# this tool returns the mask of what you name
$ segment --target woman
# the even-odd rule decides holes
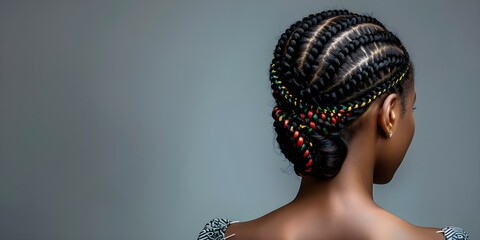
[[[224,219],[214,219],[205,226],[198,239],[237,239],[242,240],[273,239],[277,240],[288,239],[406,239],[410,240],[421,239],[469,239],[461,228],[447,227],[440,229],[415,226],[393,215],[376,205],[373,200],[373,183],[384,184],[390,181],[403,159],[414,135],[415,126],[413,113],[416,94],[414,88],[414,71],[408,53],[398,38],[374,18],[355,14],[345,10],[334,10],[311,15],[292,25],[280,38],[275,48],[270,70],[272,93],[277,105],[272,112],[278,143],[283,154],[293,164],[295,172],[303,178],[298,194],[292,202],[260,218],[245,222],[237,222]]]

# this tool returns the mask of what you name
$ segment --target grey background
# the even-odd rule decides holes
[[[276,147],[270,114],[273,104],[268,81],[268,67],[276,41],[285,28],[308,14],[331,8],[346,8],[355,12],[372,14],[400,36],[410,53],[416,68],[417,109],[415,113],[416,135],[400,169],[391,184],[375,187],[375,197],[380,205],[397,215],[415,224],[429,226],[455,225],[464,227],[474,239],[480,239],[480,134],[478,105],[480,56],[480,1],[433,0],[429,1],[305,1],[172,1],[8,1],[0,0],[0,239],[194,239],[207,221],[217,216],[243,221],[256,218],[287,203],[295,196],[299,181]]]

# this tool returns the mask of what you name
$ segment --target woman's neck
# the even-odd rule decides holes
[[[299,201],[308,201],[313,203],[317,206],[330,206],[333,204],[352,204],[356,205],[361,204],[366,204],[370,205],[374,204],[373,199],[373,177],[375,154],[374,148],[375,140],[374,131],[365,131],[358,134],[348,145],[348,154],[339,173],[333,178],[329,180],[320,180],[313,177],[303,177],[299,191],[292,203]]]

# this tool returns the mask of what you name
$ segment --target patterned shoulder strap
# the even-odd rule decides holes
[[[450,226],[446,226],[448,227],[444,227],[441,231],[438,232],[442,232],[444,234],[445,238],[445,240],[469,240],[469,238],[467,234],[462,228]]]
[[[224,240],[229,238],[232,236],[229,236],[225,237],[225,233],[229,224],[237,222],[239,221],[231,221],[227,219],[221,218],[215,218],[208,222],[200,233],[197,239],[198,240]],[[231,235],[234,236],[234,234]]]

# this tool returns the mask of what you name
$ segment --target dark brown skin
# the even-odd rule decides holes
[[[413,138],[415,126],[412,108],[414,104],[416,96],[415,90],[411,88],[406,98],[406,113],[401,112],[400,98],[399,94],[390,94],[376,100],[362,116],[358,121],[361,125],[350,142],[348,154],[338,175],[331,180],[327,181],[318,180],[313,177],[303,177],[299,191],[295,199],[286,205],[260,218],[245,222],[236,223],[229,225],[225,236],[236,235],[228,240],[346,240],[444,240],[443,233],[436,233],[441,229],[419,227],[411,224],[391,214],[377,205],[373,200],[373,183],[388,183],[401,163]],[[390,139],[389,135],[391,130],[393,134]]]

